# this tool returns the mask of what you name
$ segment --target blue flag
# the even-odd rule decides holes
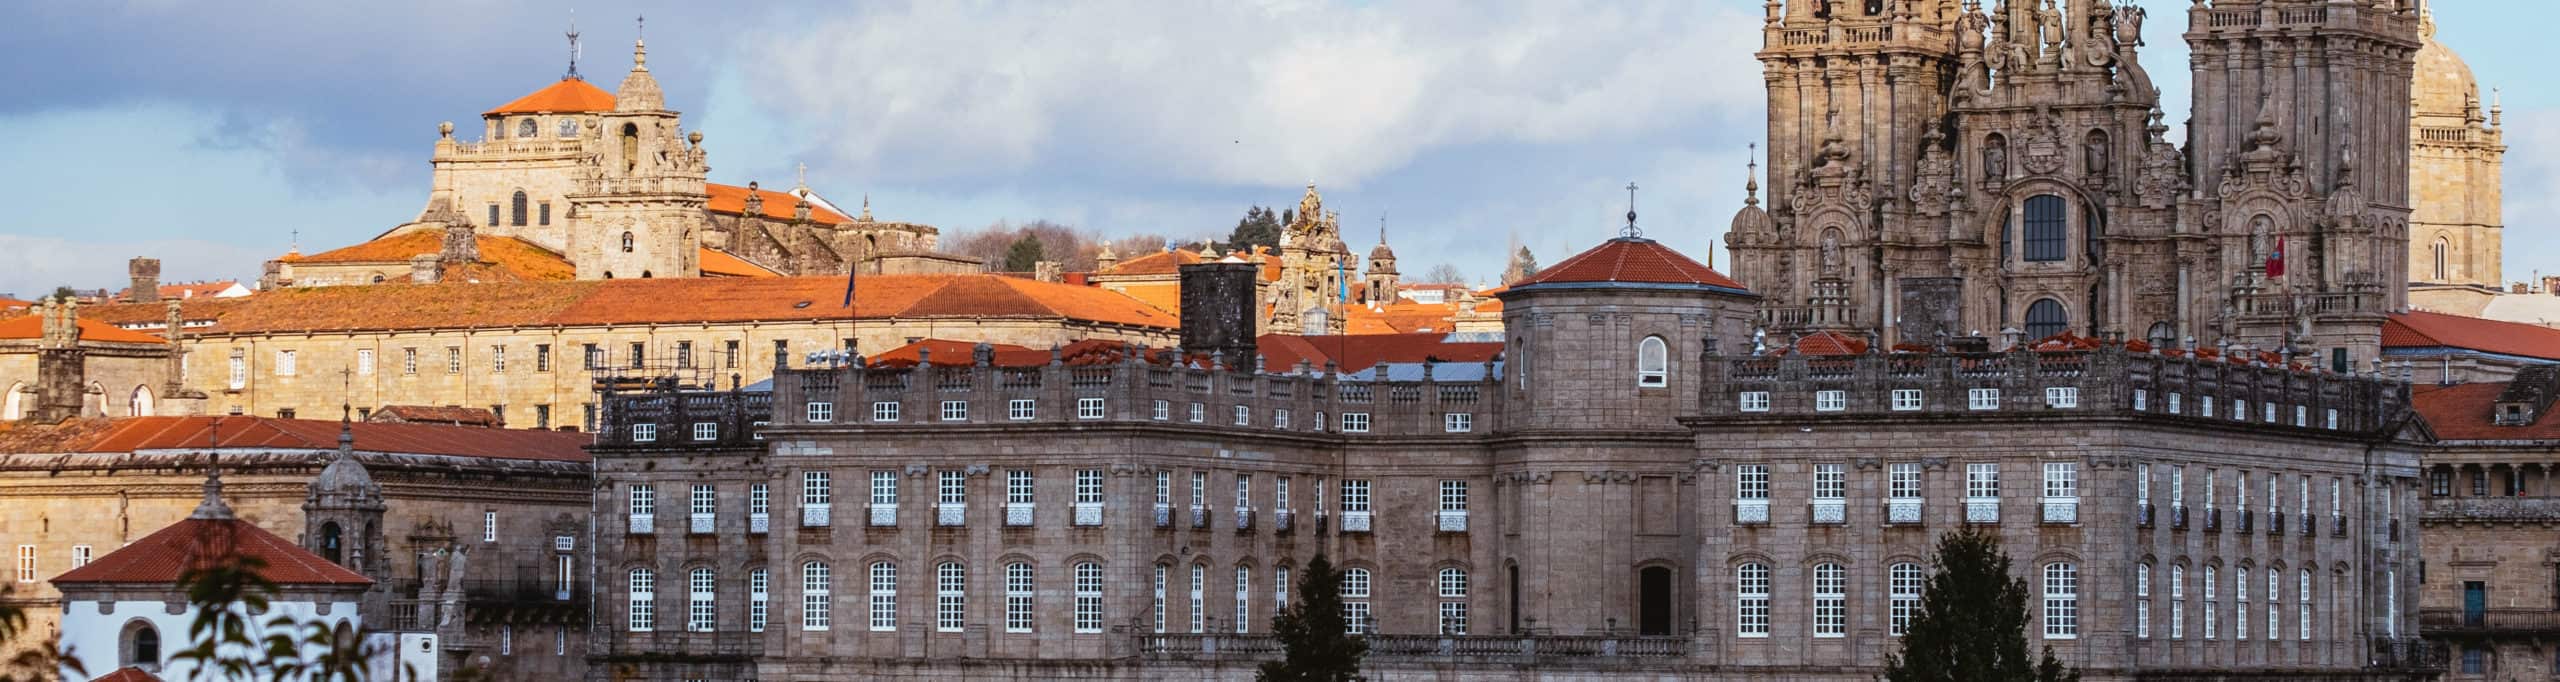
[[[850,308],[855,292],[856,281],[858,280],[859,262],[849,268],[848,280],[843,299],[842,307]]]

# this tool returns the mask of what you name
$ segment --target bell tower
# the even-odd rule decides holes
[[[312,552],[375,580],[377,586],[388,586],[389,570],[382,527],[386,508],[381,489],[370,477],[368,470],[355,458],[351,423],[342,414],[342,427],[337,451],[318,476],[309,483],[306,500],[302,507],[305,517],[302,545]]]
[[[571,196],[573,225],[569,255],[580,279],[689,277],[698,276],[707,170],[701,132],[680,133],[680,114],[665,107],[663,95],[646,64],[645,41],[635,40],[634,65],[615,93],[615,109],[601,114],[583,136],[588,162]]]

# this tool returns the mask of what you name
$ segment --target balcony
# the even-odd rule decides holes
[[[2317,517],[2308,514],[2304,514],[2302,520],[2302,535],[2308,537],[2317,536]]]
[[[809,504],[803,506],[800,525],[805,528],[823,528],[831,525],[831,504]]]
[[[654,514],[631,514],[628,518],[628,533],[634,535],[648,535],[654,533]]]
[[[1341,531],[1345,533],[1367,533],[1371,531],[1371,513],[1366,511],[1347,511],[1342,514]]]
[[[761,513],[749,514],[747,533],[752,534],[765,534],[769,532],[770,524],[769,514]]]
[[[1823,499],[1810,502],[1810,518],[1812,524],[1845,524],[1845,500],[1839,499]]]
[[[1152,511],[1153,524],[1155,528],[1162,529],[1170,528],[1172,524],[1171,506],[1160,503],[1154,505]]]
[[[2041,503],[2041,522],[2048,524],[2075,524],[2079,522],[2077,511],[2079,504],[2078,497],[2054,497],[2043,499]]]
[[[2285,529],[2285,514],[2280,511],[2270,511],[2269,515],[2268,534],[2271,536],[2279,536],[2283,534]]]
[[[517,579],[483,579],[462,581],[465,599],[479,612],[496,606],[525,607],[541,607],[584,606],[582,596],[590,586],[584,582],[563,582],[556,577],[540,574],[535,566],[518,566],[525,578]]]
[[[2251,533],[2254,529],[2254,512],[2244,509],[2237,511],[2237,524],[2235,530],[2240,533]]]
[[[1454,635],[1390,635],[1372,634],[1361,637],[1368,644],[1368,658],[1412,662],[1461,662],[1518,665],[1570,661],[1639,666],[1679,665],[1689,654],[1691,637]],[[1214,661],[1255,661],[1279,659],[1283,650],[1277,639],[1267,634],[1139,634],[1139,656],[1152,660]]]
[[[2189,513],[2188,509],[2182,506],[2173,506],[2170,514],[2172,527],[2173,530],[2184,530],[2188,528],[2189,524]]]
[[[1072,525],[1082,527],[1090,527],[1103,525],[1103,505],[1098,502],[1087,503],[1081,502],[1073,504],[1072,511]]]
[[[875,504],[869,506],[868,525],[875,527],[895,527],[899,525],[898,507],[893,504]]]
[[[2331,515],[2331,533],[2332,537],[2343,538],[2348,535],[2348,527],[2345,517],[2341,515]]]
[[[1469,531],[1469,512],[1462,510],[1443,510],[1437,513],[1436,524],[1438,532],[1449,533],[1464,533]]]
[[[962,527],[966,525],[966,504],[952,503],[936,504],[936,527]]]
[[[709,535],[717,532],[717,522],[716,515],[712,514],[697,513],[688,515],[688,533],[695,535]]]
[[[2371,642],[2370,667],[2382,669],[2440,671],[2445,668],[2446,651],[2435,643],[2413,638],[2373,638]]]
[[[2219,509],[2211,508],[2207,508],[2204,512],[2203,530],[2206,532],[2220,532],[2221,528],[2221,514]]]
[[[1323,511],[1319,511],[1314,514],[1313,531],[1316,535],[1322,535],[1331,531],[1331,517]]]
[[[1999,500],[1995,498],[1968,498],[1964,504],[1965,522],[1971,524],[1995,524],[2000,522],[2000,507]]]
[[[2143,528],[2154,527],[2154,506],[2149,501],[2144,501],[2138,504],[2137,526]]]
[[[1209,528],[1210,512],[1207,507],[1194,505],[1189,508],[1190,527],[1196,530]]]
[[[1248,532],[1253,529],[1255,518],[1254,509],[1246,507],[1236,507],[1234,511],[1234,525],[1237,532]]]
[[[1760,525],[1769,523],[1769,502],[1765,499],[1750,499],[1734,501],[1734,515],[1736,524],[1751,525]]]
[[[1289,509],[1281,509],[1275,512],[1274,521],[1274,531],[1281,534],[1291,533],[1294,529],[1294,512]]]
[[[1011,528],[1017,528],[1034,526],[1034,505],[1027,503],[1007,503],[1004,508],[1003,526]]]
[[[2546,609],[2494,608],[2480,611],[2468,611],[2460,609],[2424,609],[2420,614],[2421,631],[2430,636],[2453,634],[2480,635],[2560,635],[2560,610]]]
[[[1886,503],[1886,523],[1897,525],[1919,524],[1923,522],[1924,505],[1922,498],[1890,498]]]
[[[764,633],[742,632],[699,632],[657,631],[641,633],[616,632],[614,637],[609,637],[602,653],[608,660],[622,658],[646,658],[656,660],[718,662],[745,662],[763,652]]]

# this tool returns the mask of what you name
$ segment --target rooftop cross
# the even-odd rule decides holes
[[[1635,209],[1635,195],[1638,187],[1634,182],[1630,182],[1626,188],[1629,193],[1628,210],[1626,214],[1626,225],[1622,232],[1622,236],[1628,238],[1642,238],[1642,231],[1637,225],[1637,213]]]
[[[563,79],[568,80],[583,80],[577,70],[577,63],[582,54],[579,40],[581,35],[575,27],[574,10],[572,8],[569,28],[565,35],[567,39],[569,53],[568,70]]]

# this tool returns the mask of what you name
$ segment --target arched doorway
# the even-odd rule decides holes
[[[1672,634],[1673,608],[1672,569],[1662,566],[1647,566],[1639,570],[1639,611],[1638,618],[1639,634],[1646,636],[1667,636]]]

